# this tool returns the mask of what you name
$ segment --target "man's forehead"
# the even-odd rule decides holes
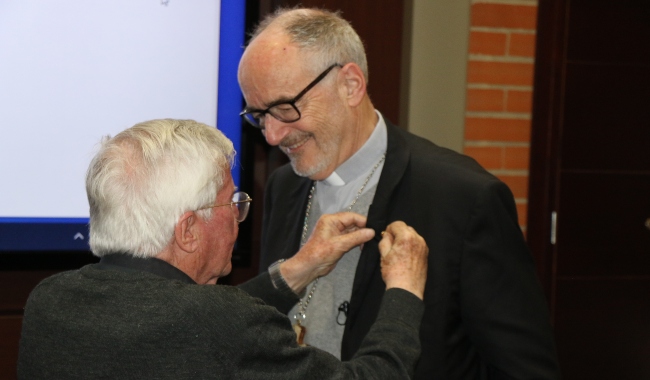
[[[293,43],[288,35],[282,31],[276,28],[269,28],[254,39],[245,50],[240,65],[240,74],[247,76],[267,76],[277,73],[299,73],[305,71],[306,62],[310,61],[308,53]]]
[[[311,73],[305,69],[304,61],[292,57],[285,60],[279,60],[272,62],[264,62],[257,65],[253,63],[247,66],[246,71],[240,76],[242,90],[246,98],[247,102],[260,103],[256,106],[261,106],[265,104],[270,104],[280,99],[285,99],[293,98],[311,79]]]
[[[249,43],[244,52],[243,58],[246,59],[256,61],[282,58],[288,54],[295,53],[297,47],[291,43],[289,36],[275,28],[271,28],[264,31]]]

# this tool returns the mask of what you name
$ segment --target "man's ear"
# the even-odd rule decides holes
[[[348,105],[355,107],[360,104],[366,94],[366,81],[361,68],[357,64],[352,62],[345,65],[341,70],[344,77],[344,83]]]
[[[177,223],[174,230],[174,238],[177,246],[187,253],[195,252],[199,248],[200,234],[200,230],[198,224],[199,222],[196,214],[192,211],[188,211],[183,214]]]

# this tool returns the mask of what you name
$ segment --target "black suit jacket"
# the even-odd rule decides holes
[[[387,122],[388,142],[385,162],[374,199],[369,211],[367,226],[382,232],[389,223],[400,219],[415,228],[425,239],[430,251],[425,301],[426,309],[420,332],[422,354],[416,372],[416,379],[442,379],[517,378],[554,379],[560,377],[547,306],[534,271],[534,264],[519,227],[513,196],[507,186],[483,169],[473,159],[444,148],[402,130]],[[298,251],[306,202],[311,180],[296,176],[290,166],[286,164],[271,175],[266,188],[262,238],[261,272],[277,259],[290,257]],[[342,360],[347,360],[355,353],[376,317],[385,287],[380,272],[378,246],[375,240],[364,245],[356,273],[342,345]]]

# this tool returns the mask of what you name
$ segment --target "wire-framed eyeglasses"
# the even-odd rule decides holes
[[[344,67],[340,64],[336,63],[330,66],[305,87],[300,93],[290,100],[279,100],[272,103],[269,107],[264,110],[250,108],[246,107],[240,114],[251,126],[264,130],[265,126],[264,123],[266,114],[269,114],[279,121],[286,123],[291,123],[297,121],[301,118],[301,114],[296,104],[306,93],[324,79],[330,71],[336,67]]]
[[[208,206],[197,209],[196,211],[218,207],[225,206],[236,206],[237,213],[236,220],[241,223],[245,220],[248,214],[252,200],[247,193],[240,191],[236,191],[232,197],[231,202],[223,204]]]

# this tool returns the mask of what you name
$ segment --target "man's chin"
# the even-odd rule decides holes
[[[317,165],[309,167],[305,167],[304,165],[299,165],[295,160],[291,159],[290,162],[293,169],[296,175],[309,178],[314,179],[313,177],[319,173],[322,170],[321,165]]]

